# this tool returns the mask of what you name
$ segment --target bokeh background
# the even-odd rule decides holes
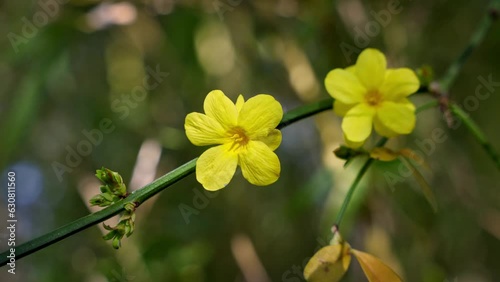
[[[132,191],[199,155],[204,150],[189,143],[182,127],[187,113],[201,111],[205,95],[212,89],[221,89],[233,100],[241,93],[248,97],[261,93],[273,94],[286,110],[328,97],[322,81],[329,70],[353,64],[359,51],[368,46],[385,51],[390,65],[417,68],[426,63],[433,67],[438,78],[463,49],[488,5],[488,1],[443,0],[347,1],[144,0],[140,1],[44,0],[36,1],[2,1],[0,11],[0,169],[2,173],[0,200],[0,250],[6,250],[6,173],[13,170],[17,175],[17,243],[24,242],[96,210],[87,206],[88,198],[97,193],[99,184],[92,173],[103,165],[122,174]],[[249,281],[303,281],[300,275],[307,259],[328,241],[330,228],[350,183],[359,168],[359,159],[346,168],[332,153],[342,142],[339,118],[329,111],[283,129],[283,143],[277,151],[282,165],[281,179],[270,187],[252,187],[239,173],[221,193],[207,195],[191,175],[138,208],[136,231],[117,252],[102,237],[102,227],[92,227],[17,262],[15,277],[0,267],[0,281]],[[341,231],[353,247],[377,255],[408,281],[498,281],[500,274],[500,178],[497,168],[463,125],[450,130],[438,110],[434,108],[419,115],[415,133],[389,142],[394,149],[407,147],[421,153],[430,168],[418,167],[435,192],[440,211],[433,213],[412,176],[403,176],[395,184],[388,175],[406,175],[398,163],[378,163],[369,170],[349,209]],[[495,148],[500,150],[499,113],[500,24],[495,26],[467,63],[449,94],[459,103],[467,102],[466,110],[482,128]],[[366,281],[358,264],[354,260],[344,281]],[[497,82],[481,90],[483,99],[474,99],[482,78]],[[419,93],[411,99],[418,105],[431,100],[431,96]],[[86,155],[68,157],[71,151],[81,149]],[[434,131],[444,131],[444,137],[432,140]],[[151,88],[142,93],[145,77]]]

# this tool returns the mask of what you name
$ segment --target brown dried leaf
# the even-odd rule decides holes
[[[356,258],[360,264],[369,282],[401,282],[402,280],[394,271],[379,259],[367,253],[352,249],[351,252]]]

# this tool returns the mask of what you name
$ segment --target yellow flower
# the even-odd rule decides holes
[[[220,89],[209,92],[204,102],[204,108],[205,114],[197,113],[188,114],[185,121],[185,128],[188,139],[196,146],[218,145],[207,150],[197,159],[196,172],[196,177],[205,189],[213,191],[223,188],[230,182],[239,164],[244,178],[254,185],[263,186],[274,183],[280,176],[280,163],[278,157],[273,151],[277,149],[281,142],[282,136],[280,131],[276,128],[283,116],[282,106],[272,96],[263,94],[256,95],[245,102],[243,96],[239,96],[235,105]]]
[[[413,71],[407,68],[387,69],[386,57],[379,50],[373,49],[365,49],[359,56],[355,65],[344,69],[335,69],[329,72],[325,79],[325,85],[328,92],[335,99],[334,106],[335,113],[343,117],[342,128],[347,144],[352,147],[360,147],[370,135],[373,127],[378,134],[387,137],[394,137],[401,134],[408,134],[412,132],[415,126],[415,106],[406,98],[418,90],[419,86],[419,80]]]

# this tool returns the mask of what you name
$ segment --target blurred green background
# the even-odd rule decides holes
[[[381,49],[386,54],[390,65],[416,68],[429,63],[439,77],[460,53],[488,6],[488,1],[409,1],[343,1],[146,0],[142,1],[44,0],[36,1],[1,1],[0,18],[0,166],[2,174],[0,250],[6,250],[6,175],[9,170],[17,173],[17,243],[25,242],[89,213],[88,199],[99,191],[93,172],[102,166],[120,172],[132,190],[198,156],[205,149],[191,145],[185,136],[183,126],[185,115],[194,111],[201,112],[204,98],[211,89],[221,89],[234,101],[240,92],[247,98],[259,93],[272,94],[287,110],[328,97],[322,82],[329,70],[353,64],[359,51],[367,46]],[[0,268],[0,281],[239,281],[258,282],[273,281],[298,282],[307,259],[329,239],[329,230],[350,183],[359,168],[359,160],[345,168],[331,152],[342,143],[340,120],[330,111],[283,128],[283,142],[277,153],[283,166],[280,181],[268,187],[252,187],[239,173],[222,192],[207,195],[191,175],[138,208],[136,231],[117,252],[102,237],[101,227],[93,227],[18,261],[15,276]],[[422,154],[430,169],[418,167],[436,193],[440,211],[433,213],[412,177],[401,176],[399,163],[378,163],[365,179],[349,209],[341,232],[353,247],[374,254],[394,268],[407,281],[498,281],[500,274],[500,176],[494,164],[462,125],[450,130],[437,108],[419,114],[415,133],[389,142],[392,148],[408,147]],[[453,99],[464,106],[496,148],[500,150],[499,111],[500,24],[495,24],[483,44],[473,54],[450,91]],[[344,281],[366,281],[357,262],[353,261]],[[420,93],[411,99],[418,105],[433,99]],[[432,140],[435,131],[444,131],[444,137]],[[393,184],[390,175],[400,175],[402,181]],[[483,80],[494,80],[493,86],[484,86]]]

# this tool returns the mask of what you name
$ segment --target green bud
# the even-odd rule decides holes
[[[334,154],[339,158],[344,160],[348,160],[352,158],[361,154],[362,154],[362,152],[348,147],[343,145],[338,148],[334,150]]]
[[[100,194],[91,198],[89,201],[92,206],[96,206],[104,207],[108,206],[113,202],[108,199],[108,198],[103,195],[105,194]]]
[[[121,244],[120,240],[122,239],[118,237],[115,237],[112,242],[112,244],[113,248],[118,249],[120,248]]]
[[[117,232],[114,230],[107,233],[107,234],[103,236],[104,241],[105,240],[109,240],[113,238],[117,235]]]
[[[112,183],[110,176],[111,175],[107,172],[110,171],[110,170],[104,167],[103,167],[100,169],[96,170],[96,174],[95,174],[98,179],[101,180],[102,183],[107,184]]]
[[[130,220],[126,222],[126,224],[125,234],[128,238],[134,231],[135,224],[134,221]]]
[[[105,186],[101,186],[101,190],[103,193],[107,192],[111,192],[116,195],[123,198],[126,194],[126,187],[120,174],[109,169],[103,167],[99,170],[96,170],[96,177],[101,180],[101,181]]]
[[[125,210],[130,212],[134,212],[136,208],[136,205],[133,203],[129,203],[131,202],[127,203],[124,206],[124,208]]]
[[[110,188],[106,185],[102,185],[104,186],[100,186],[100,191],[103,193],[112,193]]]
[[[434,72],[432,67],[428,65],[423,65],[423,66],[417,69],[416,72],[417,75],[422,86],[429,86],[434,80]]]

